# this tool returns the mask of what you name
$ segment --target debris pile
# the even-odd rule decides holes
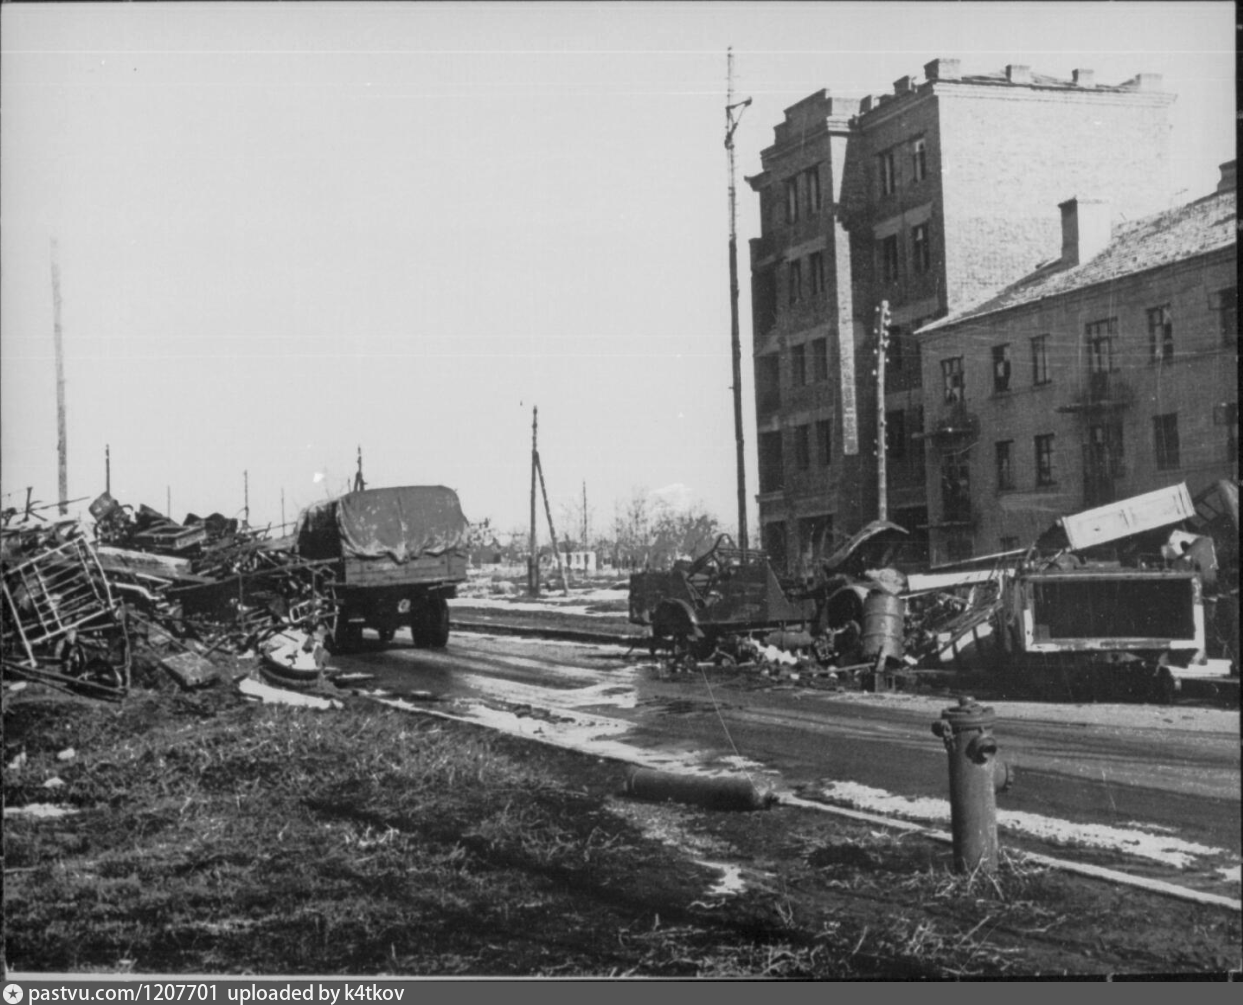
[[[305,648],[311,656],[311,681],[323,680],[322,642],[333,631],[338,607],[333,562],[300,559],[292,539],[269,540],[266,530],[252,530],[216,513],[204,519],[191,514],[180,525],[144,505],[135,512],[104,493],[93,502],[94,541],[76,520],[49,523],[32,508],[4,512],[2,555],[4,615],[1,635],[5,673],[105,698],[121,698],[130,686],[132,674],[159,667],[185,688],[208,684],[231,672],[218,658]],[[303,661],[285,660],[295,672],[304,670]]]

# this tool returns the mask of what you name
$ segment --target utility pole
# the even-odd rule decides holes
[[[530,502],[528,594],[534,597],[539,595],[539,574],[537,549],[536,498],[536,487],[538,467],[537,437],[538,407],[533,405]]]
[[[52,283],[55,361],[56,375],[58,450],[58,502],[60,515],[67,515],[68,488],[67,471],[67,444],[65,387],[61,309],[60,273],[57,241],[54,236],[51,240],[51,273]]]
[[[166,515],[170,521],[172,520],[171,499],[171,485],[166,486]]]
[[[556,536],[541,463],[537,451],[535,455],[535,464],[539,479],[550,536],[551,546],[561,579],[564,593],[568,596],[568,581],[563,563]]]
[[[582,484],[582,494],[583,500],[582,505],[583,509],[582,514],[582,547],[584,551],[589,550],[588,535],[588,521],[587,498],[585,479]]]
[[[283,486],[281,489],[281,524],[282,536],[286,528],[285,494]]]
[[[729,201],[729,259],[731,314],[731,338],[734,418],[735,422],[738,522],[738,543],[745,557],[748,546],[743,415],[742,411],[741,352],[739,325],[739,292],[737,254],[734,133],[740,123],[743,110],[752,103],[750,98],[734,104],[733,73],[733,56],[732,47],[727,50],[727,92],[725,145],[728,157],[729,179],[728,189]]]
[[[878,340],[877,357],[877,473],[878,499],[877,520],[887,520],[887,473],[886,469],[887,453],[887,431],[885,401],[885,369],[890,321],[889,302],[884,300],[877,309],[877,336]]]
[[[105,493],[110,494],[111,485],[110,484],[110,445],[106,444],[105,451]]]
[[[366,484],[363,475],[361,445],[357,446],[357,468],[353,487],[353,491],[358,492],[365,490]]]
[[[248,478],[248,470],[244,470],[244,497],[243,520],[243,529],[249,529],[249,501]]]

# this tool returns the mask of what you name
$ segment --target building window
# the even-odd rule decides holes
[[[1214,298],[1215,307],[1219,315],[1219,329],[1222,343],[1226,345],[1234,345],[1238,339],[1237,298],[1237,287],[1218,291]]]
[[[829,467],[832,461],[832,433],[831,420],[816,420],[815,426],[816,430],[817,455],[820,466]]]
[[[798,221],[799,215],[798,192],[798,180],[796,176],[785,180],[785,219],[787,224],[792,224]]]
[[[758,440],[759,484],[761,493],[778,491],[784,488],[782,446],[781,435],[779,431],[760,433]]]
[[[1012,454],[1013,440],[995,441],[995,465],[997,488],[998,492],[1014,489],[1012,461]]]
[[[1156,460],[1157,470],[1168,470],[1177,469],[1180,465],[1180,450],[1177,413],[1170,413],[1153,417],[1154,440]]]
[[[922,137],[914,140],[912,146],[912,170],[913,180],[917,183],[927,179],[927,153],[926,140]]]
[[[789,263],[789,272],[788,276],[789,290],[789,303],[793,305],[802,299],[802,268],[801,261],[796,260]]]
[[[901,410],[886,411],[886,428],[885,449],[888,457],[897,460],[905,458],[907,438],[905,412]]]
[[[1009,349],[1009,344],[992,347],[993,380],[993,390],[995,394],[1008,392],[1010,388],[1011,367]]]
[[[912,253],[914,270],[918,275],[929,271],[931,262],[928,229],[928,224],[920,224],[912,228]]]
[[[794,431],[795,451],[796,464],[800,470],[806,470],[810,467],[811,461],[810,426],[805,424],[795,427]]]
[[[898,238],[896,234],[884,238],[880,241],[882,278],[886,282],[895,282],[899,276],[899,257]]]
[[[890,369],[888,372],[899,373],[903,371],[905,352],[904,339],[902,328],[897,325],[891,325],[887,333],[887,342],[886,361]]]
[[[890,150],[880,154],[878,159],[879,163],[879,173],[881,195],[891,195],[896,191],[897,182],[894,152]]]
[[[1226,449],[1225,460],[1237,463],[1238,455],[1238,402],[1226,402],[1215,406],[1213,410],[1213,421],[1215,425],[1224,425],[1226,429]]]
[[[808,258],[810,293],[814,296],[823,293],[825,286],[825,278],[822,252],[816,250]]]
[[[813,370],[813,379],[818,382],[827,381],[829,376],[828,367],[828,349],[827,338],[820,338],[811,342]]]
[[[1041,434],[1034,437],[1036,480],[1036,486],[1049,486],[1055,484],[1054,455],[1054,434]]]
[[[1041,335],[1031,338],[1032,376],[1033,385],[1041,385],[1049,383],[1048,362],[1048,335]]]
[[[755,389],[757,412],[766,415],[779,410],[781,402],[779,371],[779,359],[777,353],[768,353],[755,358]]]
[[[805,345],[799,344],[791,347],[791,378],[793,386],[798,387],[803,386],[807,383],[806,356]]]
[[[962,356],[941,360],[941,366],[943,378],[944,400],[946,404],[956,404],[965,401],[965,392]]]
[[[1085,501],[1088,506],[1102,505],[1115,500],[1115,480],[1123,476],[1125,472],[1123,461],[1123,437],[1122,424],[1118,421],[1089,424],[1084,480]]]
[[[942,514],[945,522],[958,523],[971,520],[970,492],[970,467],[968,455],[963,451],[944,455],[941,464]]]
[[[803,171],[804,183],[807,199],[808,210],[810,214],[818,213],[822,205],[820,183],[819,164]]]
[[[1149,342],[1150,362],[1156,362],[1172,358],[1174,354],[1173,327],[1170,306],[1168,304],[1147,310],[1147,315]]]
[[[1117,318],[1110,318],[1088,324],[1085,329],[1088,357],[1088,393],[1091,400],[1101,401],[1109,398],[1111,374],[1116,371],[1115,350],[1115,343],[1117,332]]]

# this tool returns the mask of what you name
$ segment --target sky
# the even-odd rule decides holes
[[[1213,191],[1220,163],[1235,157],[1234,4],[1228,3],[389,3],[0,4],[0,486],[4,507],[57,500],[57,421],[52,262],[59,274],[66,403],[68,488],[77,513],[106,488],[105,450],[110,452],[112,496],[127,506],[239,517],[248,501],[251,525],[277,524],[349,485],[360,447],[368,485],[443,484],[458,490],[466,516],[508,533],[529,522],[533,407],[538,407],[540,457],[555,522],[579,524],[584,491],[593,536],[610,528],[618,509],[641,492],[708,510],[732,530],[737,516],[728,269],[727,51],[732,48],[735,100],[751,97],[735,136],[748,518],[754,528],[756,473],[747,241],[759,234],[757,197],[747,185],[787,108],[821,87],[846,98],[882,93],[935,57],[960,58],[964,74],[1022,63],[1059,78],[1090,67],[1101,85],[1156,71],[1179,97],[1172,109],[1173,205]]]

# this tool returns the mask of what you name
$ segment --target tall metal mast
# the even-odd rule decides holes
[[[744,553],[748,547],[744,438],[741,375],[741,351],[739,325],[739,292],[737,254],[735,161],[733,135],[741,119],[742,112],[751,102],[750,98],[734,104],[733,73],[733,56],[732,47],[727,50],[727,90],[725,147],[727,151],[729,172],[729,256],[731,315],[731,340],[736,451],[738,528],[738,544]]]

